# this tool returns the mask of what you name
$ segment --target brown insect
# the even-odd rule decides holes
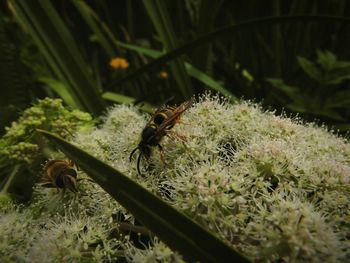
[[[76,164],[72,161],[62,160],[50,160],[45,164],[44,168],[43,187],[55,188],[64,190],[67,189],[74,193],[79,192],[76,185],[77,179],[77,174],[76,169],[78,168]]]
[[[163,149],[160,143],[163,137],[169,134],[170,130],[174,127],[175,124],[179,122],[179,119],[184,112],[192,105],[192,100],[189,100],[176,107],[174,106],[164,106],[158,109],[146,125],[142,132],[141,136],[141,140],[137,147],[130,153],[129,160],[131,161],[134,154],[137,150],[141,151],[137,159],[137,169],[139,174],[141,174],[140,169],[140,165],[141,157],[144,156],[147,160],[151,155],[152,151],[152,147],[158,146],[160,153],[160,157],[163,163],[165,163]]]

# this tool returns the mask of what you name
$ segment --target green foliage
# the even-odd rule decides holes
[[[350,80],[350,62],[338,60],[336,56],[332,52],[328,51],[322,52],[321,50],[317,50],[317,59],[316,64],[302,57],[298,57],[298,62],[305,72],[309,77],[314,79],[318,84],[322,86],[339,85],[345,80]]]
[[[6,19],[0,9],[0,82],[1,86],[0,107],[0,135],[3,135],[5,131],[5,126],[9,126],[11,122],[18,118],[20,111],[25,109],[30,104],[32,99],[42,96],[43,92],[40,86],[35,83],[36,79],[30,67],[25,64],[22,57],[22,48],[23,44],[30,40],[19,36],[19,28],[10,19]]]
[[[135,70],[128,75],[113,82],[111,85],[117,85],[129,81],[158,68],[166,63],[175,59],[184,54],[189,53],[199,46],[219,40],[225,40],[229,34],[238,34],[242,31],[244,31],[248,28],[262,24],[268,26],[272,24],[286,24],[303,21],[305,22],[320,21],[329,21],[349,23],[350,19],[328,16],[286,16],[284,17],[270,17],[246,21],[238,24],[223,27],[197,38],[174,50],[165,54],[157,59]],[[245,66],[249,71],[249,67],[243,64],[244,67],[237,67],[237,63],[233,64],[231,63],[230,67],[232,70],[231,74],[238,69],[240,75],[244,77]],[[224,61],[229,57],[223,55]],[[255,80],[260,81],[260,79],[255,77]],[[253,70],[252,75],[256,74]],[[224,48],[220,47],[220,51]]]
[[[277,99],[290,110],[301,113],[305,117],[309,119],[319,118],[322,120],[327,120],[338,128],[337,125],[346,123],[350,115],[350,93],[348,80],[350,79],[350,62],[338,60],[336,56],[331,51],[325,51],[317,50],[317,56],[314,62],[301,56],[297,58],[299,65],[307,77],[303,82],[296,80],[292,86],[286,84],[284,80],[272,78],[266,79],[275,89],[279,91],[276,95]],[[339,126],[343,132],[350,127]]]
[[[165,4],[164,1],[154,0],[145,0],[143,2],[145,6],[149,16],[157,32],[160,37],[164,47],[165,51],[168,52],[175,49],[179,46],[176,34],[171,23],[171,19]],[[171,71],[182,94],[184,99],[188,99],[193,93],[193,92],[190,80],[185,70],[184,61],[182,58],[178,58],[171,63],[170,66]]]
[[[282,108],[285,100],[276,89],[272,91],[265,79],[270,76],[284,80],[289,83],[295,80],[302,82],[304,77],[299,74],[301,64],[314,80],[325,77],[305,58],[310,58],[317,47],[330,50],[344,60],[349,60],[347,26],[350,20],[345,12],[347,4],[340,0],[327,0],[322,4],[316,3],[282,2],[274,1],[266,3],[250,0],[243,3],[231,1],[181,1],[177,2],[157,1],[144,1],[144,5],[127,1],[93,1],[87,2],[76,0],[68,3],[63,7],[57,4],[49,4],[45,1],[39,1],[35,9],[30,10],[31,6],[21,1],[10,1],[18,17],[34,37],[54,74],[47,72],[37,77],[44,81],[52,95],[57,93],[70,105],[86,108],[93,112],[98,112],[94,105],[98,105],[102,109],[100,95],[112,92],[120,97],[125,96],[134,98],[136,102],[143,101],[157,105],[171,97],[175,97],[174,102],[179,103],[192,94],[201,93],[209,87],[233,99],[241,97],[263,101],[266,106]],[[323,84],[333,86],[348,80],[343,68],[333,69],[335,75],[322,80]],[[345,116],[333,110],[331,119],[327,109],[317,115],[326,117],[321,120],[333,125],[332,118],[338,121]],[[141,52],[135,52],[126,46],[159,51],[161,55],[151,59]],[[126,66],[119,68],[109,67],[109,62],[114,58],[123,59]],[[301,109],[304,102],[294,104],[294,110]],[[161,78],[158,73],[166,71],[169,77]],[[332,61],[330,54],[325,54],[323,60]],[[312,105],[312,111],[317,111],[320,105]],[[295,59],[299,55],[298,63]]]
[[[204,84],[209,88],[217,92],[231,100],[233,102],[237,100],[237,98],[229,91],[223,87],[223,85],[206,74],[202,71],[196,68],[192,65],[186,62],[185,63],[185,68],[187,72],[187,74],[191,76]],[[134,45],[123,43],[119,41],[118,40],[117,45],[124,48],[138,52],[141,54],[148,56],[152,58],[158,58],[164,53],[159,51]]]
[[[111,92],[106,92],[102,94],[102,98],[113,102],[119,104],[133,105],[136,101],[135,99],[130,97],[115,93]],[[147,103],[142,103],[141,107],[140,105],[140,110],[145,111],[143,112],[154,113],[155,111],[155,107]]]
[[[91,75],[89,68],[80,52],[78,47],[65,24],[51,3],[46,1],[41,1],[33,3],[29,3],[25,1],[19,1],[13,0],[12,3],[18,19],[29,31],[46,58],[47,63],[49,64],[57,77],[66,85],[66,89],[75,100],[76,105],[96,115],[100,114],[104,108],[102,101],[98,94],[99,91]]]
[[[63,106],[61,99],[52,99],[46,98],[37,102],[31,107],[25,110],[17,121],[12,123],[11,127],[6,127],[6,133],[0,140],[0,166],[1,170],[0,177],[3,186],[7,184],[7,189],[2,189],[3,192],[13,192],[20,195],[20,191],[16,190],[19,183],[27,191],[31,192],[31,185],[23,185],[28,179],[31,183],[39,177],[35,170],[42,162],[45,157],[45,151],[47,151],[47,144],[38,137],[36,133],[36,129],[40,128],[49,130],[56,133],[65,138],[70,138],[77,130],[87,129],[92,126],[93,122],[91,116],[87,113],[82,112],[78,110],[69,110]],[[16,170],[16,175],[9,178],[10,173],[13,173],[12,168],[18,165],[22,168]],[[10,179],[11,182],[6,182]]]
[[[38,79],[40,80],[43,84],[44,83],[52,90],[68,105],[74,108],[79,108],[79,107],[74,99],[69,92],[69,91],[63,83],[54,79],[47,77],[42,77]]]

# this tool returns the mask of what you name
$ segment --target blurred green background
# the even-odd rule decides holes
[[[45,141],[36,134],[36,128],[47,130],[67,138],[83,126],[93,126],[110,105],[117,103],[137,105],[141,111],[150,112],[163,103],[176,104],[207,92],[218,93],[233,103],[242,98],[260,103],[263,107],[288,116],[299,116],[304,120],[322,124],[349,139],[350,117],[350,2],[346,0],[268,0],[264,1],[254,0],[237,1],[223,0],[54,0],[0,0],[0,195],[7,194],[23,203],[30,200],[33,185],[42,175],[42,164],[51,156]],[[42,99],[47,98],[62,98],[64,106],[60,100]]]
[[[0,38],[0,81],[1,85],[0,108],[0,134],[3,135],[7,126],[38,98],[61,97],[66,105],[86,111],[98,117],[112,103],[139,104],[143,110],[150,111],[150,105],[159,106],[162,102],[170,100],[169,104],[179,103],[195,95],[208,91],[218,92],[234,101],[243,98],[259,102],[267,108],[293,115],[297,114],[307,120],[323,123],[345,135],[350,127],[350,48],[350,2],[345,0],[276,1],[180,0],[176,1],[164,0],[92,0],[86,1],[70,0],[52,1],[42,0],[30,1],[13,0],[1,2]]]

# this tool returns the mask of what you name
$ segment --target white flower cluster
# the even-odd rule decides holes
[[[142,130],[146,124],[148,117],[140,114],[134,107],[116,106],[108,112],[102,125],[91,132],[77,134],[73,142],[114,167],[188,215],[254,261],[319,262],[343,262],[350,257],[350,144],[344,139],[316,125],[302,123],[300,119],[275,116],[273,112],[265,112],[256,104],[245,102],[232,105],[218,97],[204,96],[185,112],[181,120],[172,130],[178,135],[171,139],[165,137],[161,143],[164,149],[166,164],[161,163],[158,149],[155,148],[149,161],[142,159],[141,165],[142,175],[137,174],[136,161],[129,163],[129,154],[138,144]],[[18,226],[17,235],[9,240],[6,228],[0,227],[0,256],[8,247],[15,246],[21,251],[17,258],[25,259],[30,257],[39,261],[44,258],[46,262],[57,262],[89,258],[95,261],[104,260],[109,261],[121,256],[132,262],[182,262],[181,256],[168,248],[156,238],[150,236],[148,241],[144,241],[141,236],[133,238],[119,230],[117,222],[121,220],[131,225],[137,224],[134,218],[80,171],[79,193],[75,195],[67,193],[64,197],[54,189],[43,189],[37,186],[35,199],[29,208],[27,224],[39,228],[43,239],[24,231],[19,221],[20,212],[6,210],[1,216],[1,226],[5,220],[14,227]]]

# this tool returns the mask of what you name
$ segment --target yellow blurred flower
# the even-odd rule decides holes
[[[167,79],[169,76],[168,72],[164,71],[162,71],[159,73],[159,77],[165,79]]]
[[[112,68],[117,69],[125,69],[129,67],[129,65],[128,61],[124,58],[118,57],[114,57],[116,58],[111,59],[110,63],[109,63]]]

